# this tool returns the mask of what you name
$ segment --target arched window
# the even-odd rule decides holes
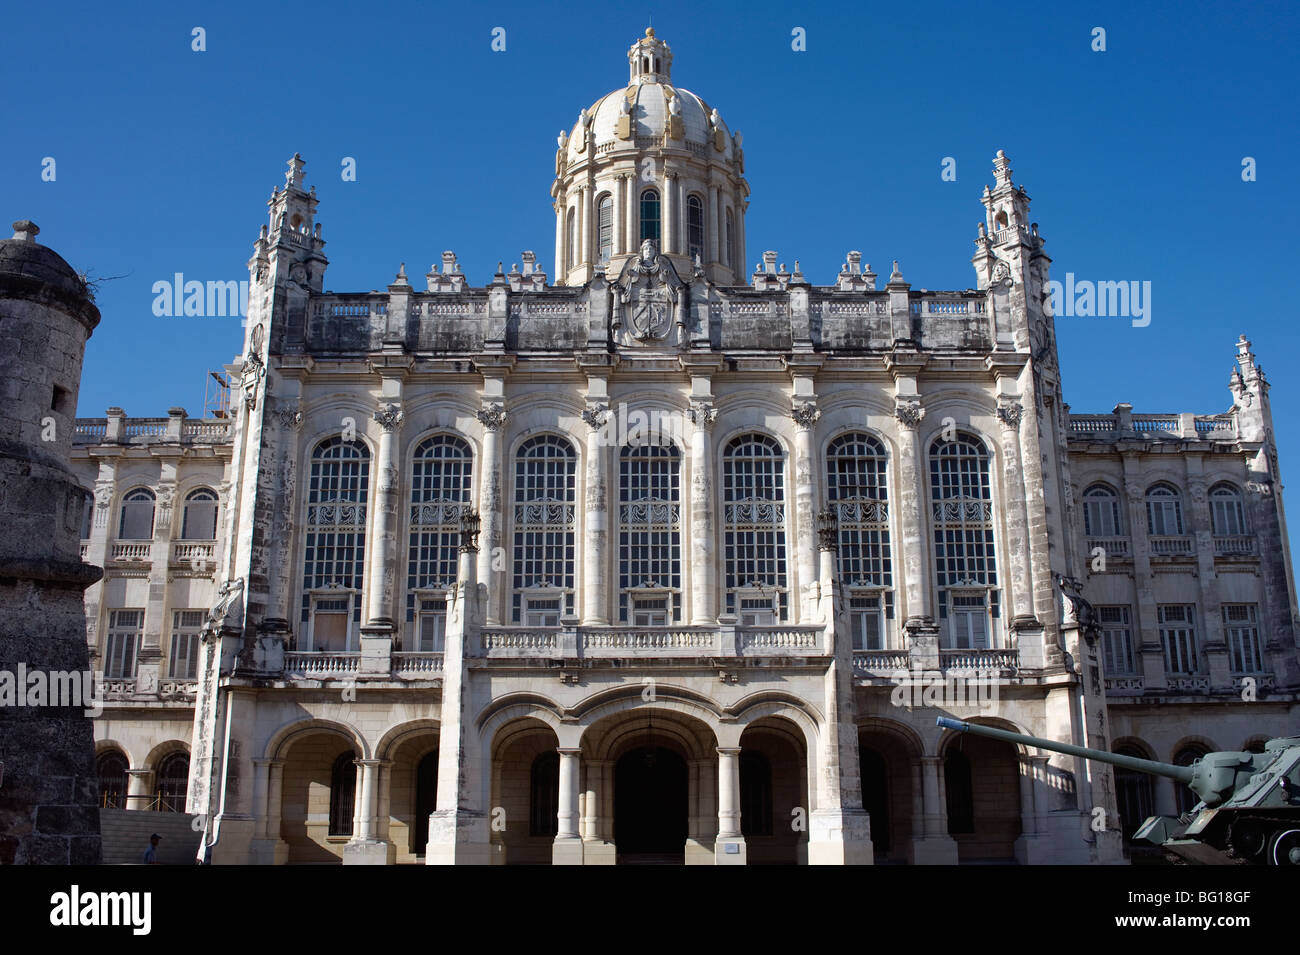
[[[1224,483],[1213,486],[1210,492],[1210,499],[1213,535],[1217,537],[1243,536],[1247,533],[1240,491],[1232,485]]]
[[[182,522],[181,539],[190,540],[214,540],[216,536],[218,501],[216,493],[209,488],[201,488],[189,493],[185,499]]]
[[[974,809],[971,765],[969,760],[958,748],[951,748],[944,759],[945,789],[948,829],[949,834],[974,833]]]
[[[606,194],[600,197],[598,201],[597,229],[598,235],[598,260],[600,264],[606,264],[612,255],[613,241],[613,200],[610,195]]]
[[[155,806],[160,811],[184,812],[187,797],[189,766],[189,755],[183,752],[177,752],[169,755],[163,759],[156,772],[155,789]]]
[[[999,617],[999,592],[997,588],[989,456],[982,443],[971,435],[959,435],[953,440],[936,439],[930,449],[930,476],[934,541],[940,615],[948,648],[986,648],[993,645],[993,622]]]
[[[1179,815],[1188,812],[1200,801],[1198,796],[1184,784],[1174,780],[1176,811]],[[1190,766],[1210,751],[1197,743],[1183,747],[1174,757],[1173,764],[1180,766]]]
[[[1117,767],[1115,771],[1117,803],[1122,829],[1126,842],[1131,842],[1136,831],[1147,818],[1154,814],[1154,798],[1153,777],[1147,774]],[[1150,759],[1148,754],[1131,745],[1117,747],[1115,753],[1137,758]]]
[[[122,540],[151,540],[153,535],[155,496],[149,489],[141,487],[129,491],[124,497],[121,511],[118,538]]]
[[[726,613],[738,615],[745,626],[774,624],[786,617],[787,603],[786,541],[784,497],[784,455],[777,441],[765,435],[749,434],[734,438],[727,446],[723,459],[724,555],[726,586]]]
[[[367,522],[369,451],[359,440],[345,441],[340,437],[331,437],[318,444],[311,454],[306,510],[305,553],[301,621],[309,625],[307,642],[310,649],[340,651],[351,650],[360,624]]]
[[[704,224],[704,208],[701,199],[696,195],[690,195],[687,199],[687,215],[688,253],[692,261],[699,260],[704,261],[704,243],[705,239]]]
[[[423,440],[415,450],[409,503],[410,523],[406,610],[406,620],[414,629],[412,649],[424,652],[442,652],[445,629],[445,593],[455,585],[458,567],[460,517],[471,501],[472,471],[472,451],[465,441],[452,435],[438,434]]]
[[[1096,538],[1119,537],[1124,534],[1119,498],[1112,488],[1104,484],[1094,484],[1083,492],[1085,532],[1087,536]]]
[[[741,832],[745,838],[773,835],[773,782],[770,762],[764,754],[754,750],[742,749],[739,759],[739,782],[741,810]]]
[[[728,208],[725,215],[726,231],[726,246],[727,266],[734,269],[739,268],[739,254],[737,249],[734,225],[734,216],[732,210]]]
[[[641,193],[640,202],[640,241],[653,240],[657,245],[660,241],[660,199],[659,192],[655,189],[646,189]]]
[[[350,750],[337,757],[331,771],[328,836],[352,836],[353,829],[357,768],[355,763],[356,755]]]
[[[570,208],[567,213],[566,236],[564,255],[565,271],[573,269],[576,264],[577,236],[576,227],[576,209]]]
[[[559,754],[554,751],[540,753],[533,761],[530,772],[529,836],[553,838],[558,830],[559,774]]]
[[[893,612],[892,574],[888,523],[887,460],[884,446],[872,435],[850,432],[835,439],[827,450],[827,497],[838,523],[838,568],[840,585],[846,589],[854,649],[884,649]]]
[[[558,626],[560,615],[574,613],[576,500],[576,455],[570,443],[557,435],[539,435],[524,442],[516,453],[513,566],[513,621],[529,626]]]
[[[1182,519],[1180,499],[1177,490],[1167,484],[1158,484],[1151,487],[1147,493],[1148,532],[1152,536],[1159,537],[1180,536],[1184,533]]]
[[[619,620],[638,626],[662,626],[679,621],[681,616],[680,455],[674,446],[624,446],[620,455],[619,498]]]
[[[100,792],[100,805],[105,808],[126,809],[126,801],[128,760],[119,750],[109,750],[102,753],[97,757],[96,766]]]

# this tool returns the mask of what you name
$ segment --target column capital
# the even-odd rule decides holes
[[[383,432],[390,434],[397,430],[404,418],[404,414],[399,403],[389,401],[381,403],[379,409],[373,413],[373,418],[380,426]]]
[[[692,399],[686,415],[697,428],[707,429],[711,428],[716,419],[717,411],[713,403],[702,399]]]
[[[581,413],[581,418],[592,432],[598,432],[606,423],[611,412],[608,403],[590,403]]]
[[[579,747],[557,747],[556,752],[563,757],[576,758],[581,756],[583,750]]]
[[[901,425],[908,430],[917,430],[925,416],[926,411],[919,396],[909,396],[907,397],[896,397],[896,405],[894,415]]]
[[[484,402],[475,416],[488,432],[499,432],[503,428],[507,415],[503,402]]]
[[[820,411],[817,406],[815,400],[803,399],[795,401],[790,416],[800,431],[811,431],[820,416]]]
[[[1003,427],[1008,430],[1018,429],[1023,415],[1023,406],[1018,398],[1005,398],[999,398],[996,413],[998,419]]]
[[[721,756],[738,756],[742,751],[742,747],[716,747],[716,752]]]

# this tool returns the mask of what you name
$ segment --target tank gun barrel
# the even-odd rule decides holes
[[[1190,766],[1182,766],[1102,751],[1060,742],[1007,731],[946,717],[938,717],[936,725],[959,732],[969,732],[973,734],[1015,743],[1030,745],[1043,749],[1107,763],[1143,773],[1168,777],[1186,784],[1192,783],[1196,771]]]

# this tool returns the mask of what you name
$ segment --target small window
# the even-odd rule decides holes
[[[349,649],[349,627],[351,595],[342,597],[318,598],[314,602],[311,626],[311,642],[313,650],[332,652],[343,652]]]
[[[703,261],[704,255],[704,208],[701,199],[694,194],[687,197],[688,252],[692,261],[698,260]]]
[[[851,596],[849,600],[850,620],[853,642],[851,647],[855,650],[880,650],[885,648],[884,633],[884,616],[881,595],[872,596]]]
[[[1083,492],[1085,532],[1087,536],[1100,538],[1121,536],[1123,534],[1119,498],[1112,489],[1104,485],[1094,485]]]
[[[667,598],[648,599],[644,598],[638,598],[633,600],[633,622],[635,626],[667,626],[669,622],[669,602]]]
[[[1102,631],[1104,664],[1106,675],[1122,676],[1136,674],[1136,668],[1133,647],[1130,611],[1129,606],[1098,606],[1097,611]]]
[[[739,601],[741,624],[746,627],[763,626],[772,626],[778,623],[778,610],[775,596],[754,598],[748,597],[742,597]]]
[[[524,619],[525,626],[532,627],[556,627],[560,626],[561,606],[560,598],[535,598],[531,597],[526,600]]]
[[[613,242],[613,198],[608,195],[603,195],[598,202],[597,224],[598,242],[598,259],[600,264],[607,264],[612,254]]]
[[[1225,633],[1227,640],[1232,675],[1258,674],[1265,672],[1262,642],[1257,622],[1257,607],[1253,604],[1223,604],[1222,609]]]
[[[640,208],[640,241],[651,240],[657,243],[660,241],[660,197],[658,191],[654,189],[646,189],[641,193]]]
[[[1180,502],[1178,492],[1168,485],[1161,484],[1153,487],[1147,492],[1147,502],[1149,529],[1149,535],[1157,537],[1182,536],[1183,528]]]
[[[986,597],[982,594],[952,594],[951,599],[951,609],[949,613],[949,646],[953,649],[987,649],[989,645],[989,623]]]
[[[153,536],[155,496],[148,488],[137,488],[127,493],[122,503],[118,537],[122,540],[151,540]]]
[[[1211,490],[1210,499],[1213,533],[1217,537],[1241,536],[1247,533],[1240,493],[1233,486],[1220,484]]]
[[[1200,667],[1195,626],[1195,607],[1190,605],[1163,605],[1158,608],[1159,628],[1165,660],[1166,671],[1171,674],[1193,674],[1199,672]]]
[[[426,599],[421,601],[417,645],[417,652],[436,652],[440,653],[445,651],[446,614],[446,604],[433,600]]]
[[[565,261],[566,270],[574,269],[576,263],[577,234],[576,227],[576,209],[570,208],[567,214]]]

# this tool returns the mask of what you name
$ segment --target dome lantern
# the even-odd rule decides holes
[[[669,83],[672,55],[670,48],[665,42],[657,38],[652,27],[647,27],[644,37],[638,39],[629,49],[628,56],[630,69],[629,86],[639,83]]]

